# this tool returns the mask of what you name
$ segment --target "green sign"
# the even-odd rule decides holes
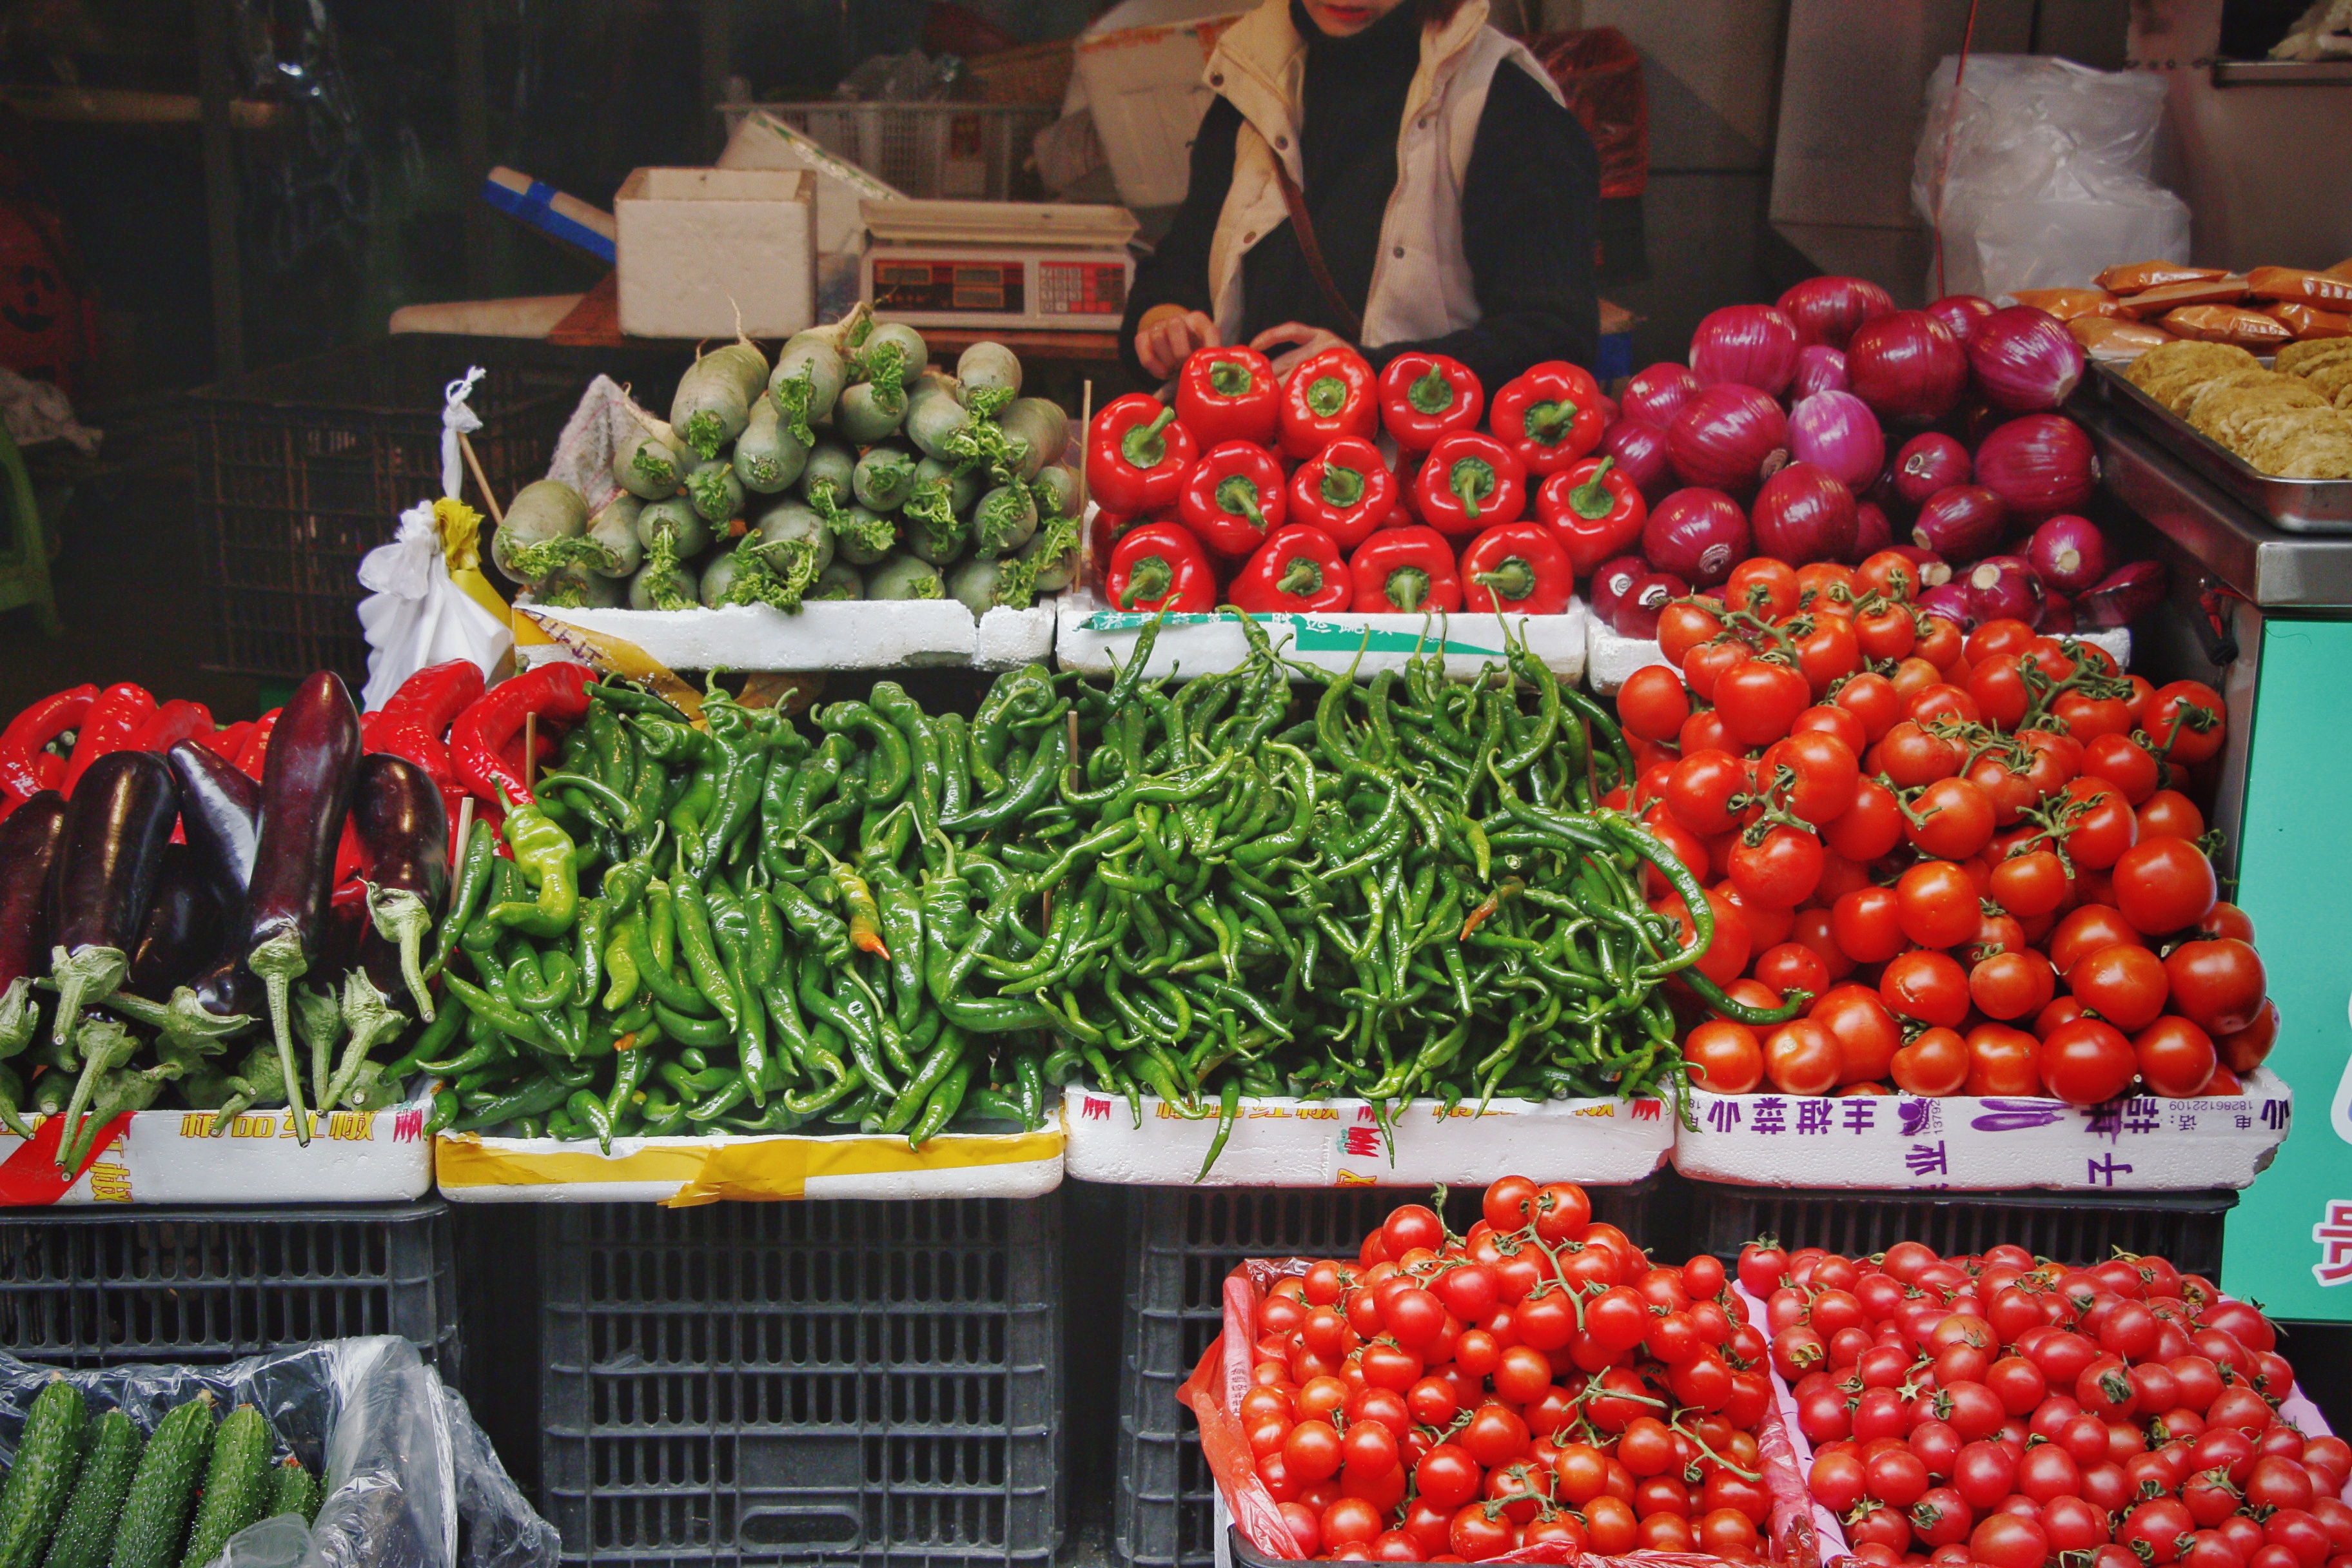
[[[2273,1316],[2352,1321],[2352,826],[2345,808],[2352,795],[2352,727],[2344,723],[2347,676],[2352,676],[2352,622],[2266,619],[2247,774],[2237,900],[2252,918],[2282,1026],[2269,1065],[2287,1081],[2294,1093],[2292,1128],[2276,1158],[2227,1218],[2224,1289],[2261,1301]]]
[[[1507,650],[1467,643],[1448,636],[1445,617],[1426,618],[1412,631],[1374,628],[1360,623],[1352,626],[1300,614],[1271,613],[1254,616],[1277,633],[1286,628],[1293,636],[1292,651],[1352,654],[1359,652],[1412,654],[1417,649],[1433,656],[1504,658]],[[1171,627],[1239,621],[1239,615],[1229,613],[1155,614],[1106,610],[1094,613],[1085,622],[1086,629],[1099,633],[1137,631],[1159,618]]]

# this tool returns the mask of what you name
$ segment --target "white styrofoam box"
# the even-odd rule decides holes
[[[811,601],[791,615],[764,605],[678,611],[524,607],[556,641],[520,649],[529,663],[577,658],[561,640],[565,624],[628,641],[672,669],[709,669],[797,671],[913,667],[964,667],[1002,670],[1045,659],[1053,647],[1055,611],[1050,601],[1024,609],[997,606],[977,620],[959,600]]]
[[[641,168],[632,173],[615,195],[618,324],[625,334],[646,338],[730,339],[737,333],[780,339],[815,322],[815,177],[800,169]]]
[[[855,257],[864,249],[865,223],[859,208],[862,202],[904,200],[904,194],[868,172],[835,155],[811,138],[764,110],[751,109],[734,121],[728,143],[717,163],[720,169],[803,169],[814,178],[815,247],[820,258]]]
[[[423,1196],[432,1188],[432,1155],[423,1130],[432,1102],[422,1098],[380,1111],[338,1110],[315,1120],[307,1147],[297,1139],[293,1116],[285,1109],[247,1111],[214,1137],[214,1112],[183,1110],[150,1110],[133,1113],[123,1137],[108,1146],[57,1202],[64,1205],[405,1201]],[[15,1159],[50,1161],[55,1152],[0,1131],[0,1165]],[[32,1117],[37,1138],[48,1118]]]
[[[1076,68],[1122,201],[1133,207],[1173,206],[1183,199],[1189,184],[1190,147],[1212,94],[1202,76],[1216,39],[1241,12],[1238,6],[1227,14],[1196,19],[1087,32],[1076,41]]]
[[[1189,1117],[1175,1104],[1146,1095],[1139,1127],[1125,1097],[1073,1083],[1063,1101],[1069,1131],[1068,1174],[1080,1179],[1121,1184],[1305,1187],[1485,1184],[1506,1174],[1613,1185],[1640,1182],[1661,1167],[1675,1142],[1673,1116],[1662,1100],[1496,1100],[1481,1109],[1468,1102],[1448,1110],[1435,1100],[1415,1100],[1397,1109],[1392,1138],[1371,1102],[1361,1100],[1244,1099],[1227,1144],[1204,1179],[1200,1173],[1217,1127],[1213,1098],[1206,1118]]]
[[[1506,658],[1503,616],[1464,612],[1449,616],[1354,613],[1259,615],[1255,617],[1288,659],[1339,672],[1354,666],[1364,678],[1383,669],[1402,669],[1415,653],[1443,654],[1445,675],[1465,679]],[[1115,657],[1123,668],[1141,628],[1157,616],[1110,609],[1091,586],[1066,592],[1059,601],[1054,647],[1063,668],[1108,674]],[[1154,645],[1147,674],[1196,676],[1238,668],[1248,657],[1249,642],[1235,614],[1168,615]],[[1553,673],[1573,682],[1585,669],[1587,611],[1574,601],[1564,613],[1549,616],[1509,616],[1510,628]]]
[[[1589,626],[1585,668],[1591,690],[1602,695],[1614,695],[1635,670],[1666,663],[1656,640],[1623,637],[1608,627],[1597,615],[1587,617]],[[2115,659],[2119,668],[2128,668],[2132,637],[2128,627],[2073,634],[2080,640],[2099,647]]]
[[[1750,1185],[1910,1191],[2014,1189],[2171,1191],[2247,1187],[2270,1163],[2291,1122],[2291,1090],[2276,1074],[2263,1068],[2246,1077],[2241,1095],[2209,1099],[2129,1098],[2098,1107],[2079,1107],[2046,1098],[1796,1097],[1762,1093],[1730,1096],[1691,1090],[1694,1121],[1675,1134],[1674,1163],[1687,1177]]]

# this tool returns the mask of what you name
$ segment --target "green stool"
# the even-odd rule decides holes
[[[0,494],[8,514],[5,532],[0,532],[0,612],[26,605],[35,607],[43,634],[55,638],[63,634],[48,569],[49,553],[37,500],[22,455],[13,438],[0,426],[0,471],[6,482]]]

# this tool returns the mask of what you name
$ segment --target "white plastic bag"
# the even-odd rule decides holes
[[[1969,57],[1954,113],[1958,58],[1947,56],[1931,78],[1912,185],[1913,205],[1937,234],[1942,270],[1931,262],[1927,292],[2000,296],[2023,289],[2082,286],[2105,267],[2124,260],[2188,260],[2190,215],[2185,203],[2148,177],[2166,90],[2162,76],[2137,72],[2103,73],[2048,56],[1976,55]]]

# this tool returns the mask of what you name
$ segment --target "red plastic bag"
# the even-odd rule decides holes
[[[1646,90],[1640,57],[1629,40],[1614,27],[1603,27],[1542,35],[1528,39],[1528,46],[1558,86],[1599,152],[1601,197],[1619,198],[1641,195],[1646,187],[1648,137]]]

